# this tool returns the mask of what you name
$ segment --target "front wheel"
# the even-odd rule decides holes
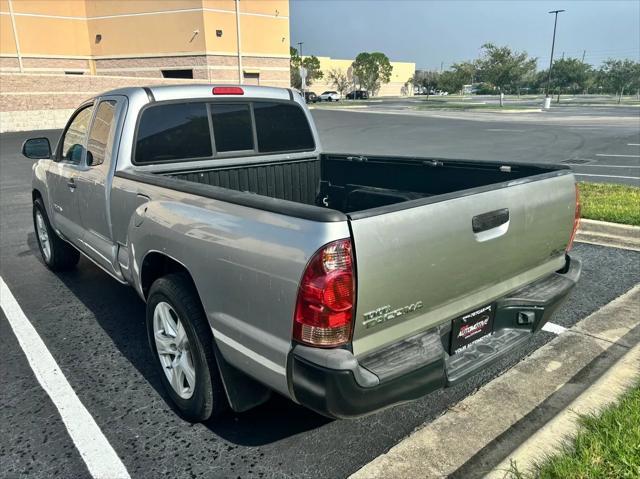
[[[151,287],[148,299],[146,318],[149,342],[159,368],[162,382],[178,412],[185,419],[192,422],[204,421],[225,411],[228,405],[222,382],[214,356],[212,334],[202,306],[192,282],[186,274],[170,274],[155,281]]]
[[[39,249],[42,258],[47,267],[53,271],[64,271],[74,268],[77,264],[81,255],[75,248],[58,236],[50,224],[42,199],[38,198],[34,200],[32,213],[34,226]]]

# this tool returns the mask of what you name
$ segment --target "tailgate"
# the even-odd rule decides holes
[[[352,230],[357,269],[357,304],[353,342],[353,354],[361,355],[450,320],[458,315],[493,301],[511,291],[563,267],[565,248],[572,232],[575,206],[574,175],[560,174],[530,181],[514,182],[509,186],[488,190],[462,192],[456,197],[433,197],[430,203],[392,211],[394,205],[352,215],[350,222]]]

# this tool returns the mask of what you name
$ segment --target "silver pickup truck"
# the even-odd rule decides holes
[[[275,391],[322,414],[339,418],[358,417],[459,382],[521,345],[540,329],[578,280],[581,266],[568,255],[579,220],[579,200],[572,171],[547,165],[480,162],[425,158],[323,153],[313,121],[302,97],[292,89],[196,85],[120,89],[105,93],[81,105],[70,118],[53,153],[46,138],[29,139],[23,146],[23,155],[38,160],[33,167],[33,219],[42,259],[54,272],[75,267],[81,253],[120,282],[132,285],[146,304],[149,343],[162,380],[178,412],[189,421],[201,421],[230,409],[241,412],[264,402]]]

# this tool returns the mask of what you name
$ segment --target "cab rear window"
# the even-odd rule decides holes
[[[154,104],[144,109],[139,120],[135,145],[134,164],[148,164],[164,162],[189,161],[219,157],[242,156],[313,150],[315,145],[310,126],[303,109],[295,103],[271,101],[236,101],[168,103]]]
[[[142,114],[138,128],[135,152],[135,160],[136,164],[142,164],[210,157],[212,156],[212,148],[206,104],[202,103],[173,103],[147,108]]]

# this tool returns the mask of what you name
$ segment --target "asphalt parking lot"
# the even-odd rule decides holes
[[[32,133],[4,134],[0,140],[0,274],[77,394],[133,477],[328,477],[345,477],[391,447],[417,427],[429,421],[554,337],[543,331],[522,350],[508,356],[483,373],[455,387],[369,417],[352,421],[331,421],[279,397],[248,413],[227,416],[217,423],[191,425],[177,418],[167,403],[147,345],[144,323],[144,305],[131,288],[118,284],[87,260],[81,260],[78,270],[54,276],[40,261],[31,221],[30,161],[19,156],[19,143]],[[354,151],[349,145],[368,145],[359,152],[495,159],[556,161],[570,151],[576,154],[593,153],[600,143],[611,151],[638,138],[632,127],[622,127],[601,133],[577,131],[569,135],[555,127],[539,127],[533,143],[517,135],[494,135],[478,127],[477,122],[439,119],[421,127],[412,117],[394,117],[393,124],[382,122],[384,115],[315,110],[316,117],[326,149]],[[38,384],[3,313],[0,317],[0,340],[5,361],[0,371],[2,420],[0,424],[0,470],[5,477],[20,477],[28,472],[31,477],[89,477],[89,473],[50,399]],[[578,244],[573,253],[584,261],[582,281],[553,319],[567,328],[640,282],[640,252]],[[513,123],[491,123],[490,129],[514,128]],[[457,133],[446,132],[459,121]],[[58,132],[46,132],[48,136],[56,137]]]
[[[497,113],[485,112],[431,111],[413,111],[408,108],[418,100],[387,100],[352,109],[335,110],[341,106],[322,106],[312,109],[325,150],[333,152],[418,156],[466,159],[511,163],[524,162],[562,163],[572,167],[580,181],[620,183],[640,186],[640,108],[636,107],[565,107],[547,112]]]

